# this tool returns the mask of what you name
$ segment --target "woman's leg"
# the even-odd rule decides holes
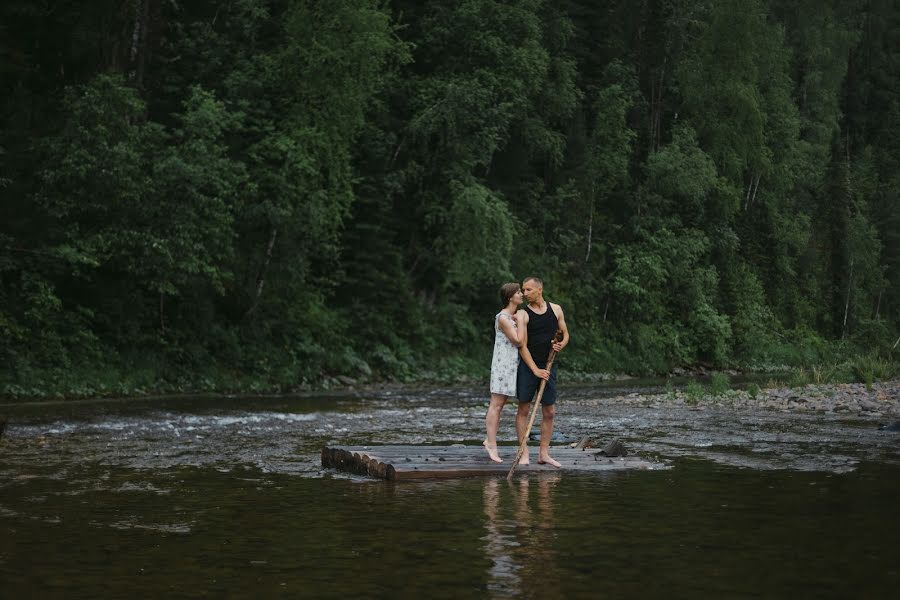
[[[485,418],[486,428],[486,439],[483,443],[488,453],[491,460],[495,462],[502,462],[497,451],[496,444],[496,435],[499,428],[499,423],[502,409],[507,400],[507,396],[500,394],[492,393],[489,407]]]

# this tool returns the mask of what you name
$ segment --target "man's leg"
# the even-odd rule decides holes
[[[517,373],[517,391],[516,395],[519,400],[516,417],[517,441],[521,446],[523,439],[527,442],[530,432],[526,430],[530,415],[531,402],[539,385],[539,379],[535,377],[527,366],[524,361],[520,361]],[[525,450],[518,464],[523,465],[528,465],[530,461],[529,455],[530,451],[526,446]]]
[[[516,427],[518,443],[521,445],[524,438],[527,442],[527,437],[529,433],[526,429],[528,425],[531,402],[519,402],[516,417]],[[527,446],[518,464],[521,465],[527,465],[531,463],[529,457],[530,451]]]
[[[539,464],[549,464],[557,468],[562,465],[550,456],[549,451],[550,441],[552,437],[553,424],[555,413],[555,404],[549,405],[542,405],[541,440],[540,439]]]

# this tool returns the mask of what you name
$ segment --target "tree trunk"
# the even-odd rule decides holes
[[[131,69],[129,76],[136,87],[142,88],[145,69],[147,51],[148,31],[150,16],[150,4],[151,0],[137,0],[135,8],[134,21],[131,44],[130,55],[130,63]]]
[[[654,128],[655,136],[654,145],[655,151],[659,150],[661,143],[661,123],[662,103],[667,57],[664,57],[662,66],[660,72],[659,81],[657,87],[657,92],[655,116],[656,123]]]
[[[587,263],[590,255],[592,242],[593,213],[594,211],[594,186],[592,185],[590,197],[589,214],[589,219],[587,235],[587,245],[585,258],[583,262]]]
[[[851,258],[850,265],[850,269],[847,288],[845,305],[842,328],[842,334],[841,336],[842,340],[846,338],[850,299],[852,287],[853,265],[853,261]]]
[[[267,247],[263,264],[258,273],[256,280],[256,291],[253,302],[244,315],[245,319],[249,317],[256,309],[259,303],[264,286],[266,272],[271,260],[274,246],[277,238],[277,228],[273,227],[271,231],[270,238]]]
[[[159,316],[160,330],[164,332],[166,328],[164,313],[164,299],[165,297],[163,292],[160,292],[159,297]]]
[[[761,176],[760,174],[754,175],[752,173],[745,198],[744,211],[748,210],[755,200]]]
[[[651,108],[650,125],[649,144],[651,153],[658,151],[661,143],[661,124],[662,98],[667,58],[664,57],[660,70],[658,83],[651,75],[650,82],[650,98]]]

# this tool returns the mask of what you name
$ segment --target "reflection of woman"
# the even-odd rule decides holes
[[[518,348],[522,345],[522,337],[518,329],[514,316],[518,307],[524,301],[519,283],[506,283],[500,289],[500,297],[503,308],[495,317],[495,338],[491,370],[491,379],[490,386],[491,398],[486,417],[486,438],[483,443],[491,460],[498,463],[502,462],[498,454],[496,444],[496,435],[498,430],[501,411],[508,398],[516,396],[516,380],[519,358]]]
[[[521,581],[519,572],[523,565],[519,563],[519,557],[512,556],[521,543],[517,540],[515,522],[503,518],[500,512],[501,496],[498,478],[490,478],[485,481],[483,494],[485,516],[485,535],[481,538],[485,543],[484,550],[486,558],[492,563],[488,573],[488,588],[494,597],[515,597],[521,595]]]

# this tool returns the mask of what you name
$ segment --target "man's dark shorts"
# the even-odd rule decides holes
[[[528,403],[532,402],[542,380],[533,374],[524,361],[520,361],[518,366],[517,377],[516,394],[517,398],[520,403]],[[541,405],[551,405],[555,404],[557,396],[556,391],[557,367],[553,365],[550,376],[545,387],[544,393],[541,400]]]

